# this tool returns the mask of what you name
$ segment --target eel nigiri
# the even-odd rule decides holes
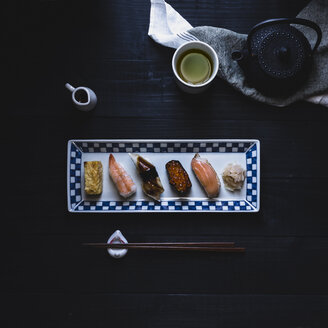
[[[127,198],[134,194],[136,191],[136,186],[133,181],[131,177],[129,175],[125,170],[122,165],[117,162],[112,154],[110,154],[109,159],[109,174],[111,177],[119,193],[122,197]]]
[[[191,162],[192,169],[194,172],[197,178],[203,187],[209,198],[213,198],[218,196],[220,188],[220,182],[216,172],[207,159],[203,158],[202,159],[198,153],[194,156],[194,157]]]
[[[143,181],[142,188],[144,193],[148,196],[156,200],[160,200],[160,196],[164,191],[164,189],[159,176],[155,167],[155,166],[141,156],[137,154],[133,154],[129,154],[135,164],[141,177]]]

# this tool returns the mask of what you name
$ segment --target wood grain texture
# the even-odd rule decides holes
[[[145,327],[202,328],[224,326],[238,328],[259,327],[263,326],[271,328],[278,327],[286,328],[293,327],[321,327],[322,322],[327,322],[327,297],[322,295],[228,295],[211,295],[205,294],[199,295],[177,294],[166,295],[158,294],[111,294],[103,293],[91,294],[82,292],[78,294],[64,293],[50,293],[48,298],[43,294],[21,294],[17,301],[17,294],[7,294],[7,301],[9,305],[22,307],[21,316],[28,322],[32,321],[39,326],[56,327],[64,326],[69,327],[86,327],[95,326],[101,328],[106,327],[110,324],[118,324],[123,327],[128,327],[132,324],[136,327]],[[19,317],[15,315],[8,323],[18,326],[22,323]]]
[[[3,97],[0,145],[3,151],[2,165],[3,171],[1,237],[6,245],[2,273],[2,292],[6,300],[5,327],[106,327],[118,324],[122,327],[244,327],[321,328],[327,326],[328,287],[327,282],[328,221],[326,212],[328,175],[324,156],[326,152],[328,110],[303,101],[280,109],[249,100],[218,78],[206,93],[194,96],[184,94],[176,86],[171,73],[171,58],[174,51],[156,44],[147,36],[150,5],[149,0],[15,1],[4,3],[6,29],[2,32],[3,79],[7,85]],[[66,197],[66,148],[68,139],[89,138],[171,138],[253,138],[261,140],[261,211],[254,214],[150,214],[75,214],[67,212]],[[171,0],[170,4],[194,26],[207,25],[224,27],[245,34],[258,22],[267,18],[295,16],[309,1],[257,0],[234,1],[196,0]],[[218,241],[232,241],[248,250],[245,254],[200,254],[147,251],[129,252],[126,257],[118,261],[109,257],[105,250],[82,248],[82,242],[105,242],[115,229],[120,229],[129,242]],[[85,85],[95,90],[99,103],[92,113],[77,112],[71,105],[69,92],[63,87],[67,81],[75,86]]]

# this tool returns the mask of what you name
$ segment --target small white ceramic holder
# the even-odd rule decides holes
[[[97,103],[97,99],[96,95],[92,89],[82,86],[75,88],[71,85],[68,83],[66,83],[65,86],[72,94],[72,99],[74,106],[78,109],[82,111],[89,111],[93,109],[96,105]],[[77,97],[78,93],[83,93],[85,97],[85,101],[81,102],[79,101]]]
[[[181,45],[175,52],[172,59],[172,69],[177,83],[180,88],[184,91],[188,93],[195,94],[200,93],[206,90],[211,83],[212,83],[218,72],[219,62],[217,54],[211,46],[206,43],[199,41],[191,41]],[[198,49],[203,51],[209,55],[212,61],[213,65],[212,73],[210,77],[206,82],[198,84],[193,84],[185,82],[178,74],[177,69],[177,63],[180,55],[187,51],[192,49]]]
[[[127,244],[128,242],[127,240],[120,231],[121,230],[116,230],[109,238],[107,242],[109,244]],[[124,257],[127,253],[129,251],[126,249],[114,249],[108,248],[107,250],[110,256],[117,259]]]

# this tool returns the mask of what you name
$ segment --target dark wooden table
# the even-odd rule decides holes
[[[147,36],[150,5],[148,0],[59,1],[55,0],[15,1],[3,3],[6,27],[2,32],[2,81],[7,86],[2,95],[2,227],[1,232],[5,251],[2,268],[2,294],[5,298],[5,327],[130,327],[298,327],[328,327],[327,267],[328,235],[327,196],[328,170],[324,155],[327,151],[327,109],[304,102],[280,109],[251,101],[218,79],[209,91],[199,96],[186,95],[178,89],[172,77],[170,62],[174,50],[157,45]],[[72,214],[67,212],[66,195],[66,142],[73,138],[255,138],[261,140],[261,211],[255,214],[104,214]],[[260,0],[219,1],[171,0],[170,4],[194,26],[206,25],[219,26],[246,34],[259,21],[274,17],[295,16],[308,1]],[[132,251],[123,260],[114,260],[103,250],[80,247],[82,242],[104,242],[115,229],[120,229],[130,241],[193,241],[232,240],[248,249],[245,255]],[[97,93],[99,102],[95,110],[87,115],[72,108],[69,92],[63,87],[67,81],[76,86],[87,85]]]

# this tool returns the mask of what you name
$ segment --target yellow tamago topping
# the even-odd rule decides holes
[[[99,161],[90,161],[88,162],[84,162],[84,174],[85,188],[84,188],[86,193],[92,195],[98,195],[102,193],[103,181],[103,170],[102,163]]]

